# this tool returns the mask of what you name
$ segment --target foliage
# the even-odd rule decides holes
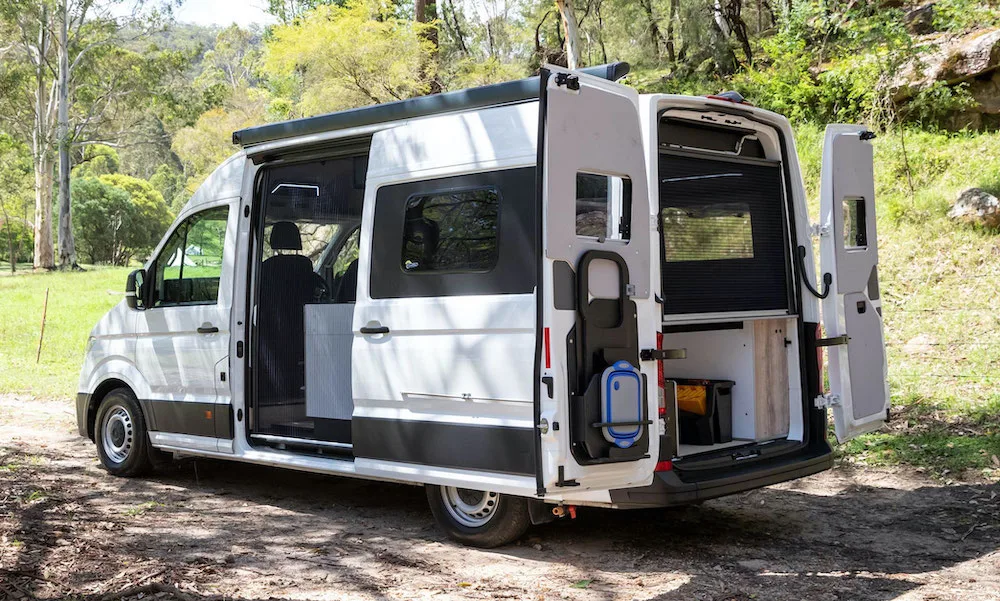
[[[82,159],[74,168],[72,172],[72,177],[97,177],[102,175],[118,173],[120,165],[120,158],[118,153],[114,148],[101,144],[85,146]]]
[[[86,261],[93,263],[101,262],[124,266],[133,258],[153,248],[171,222],[171,215],[161,194],[144,180],[121,174],[107,174],[97,178],[87,177],[74,180],[72,191],[75,233],[80,252]]]
[[[75,235],[78,251],[85,261],[92,263],[110,263],[116,265],[125,265],[134,252],[129,239],[132,227],[136,224],[138,211],[131,201],[128,192],[115,186],[106,184],[97,178],[87,177],[73,180],[71,195],[73,206]]]
[[[31,204],[32,169],[30,153],[24,145],[9,135],[0,134],[0,258],[10,262],[11,250],[13,246],[14,262],[31,260],[33,240],[32,227],[29,217]]]
[[[186,180],[185,175],[166,164],[161,164],[149,179],[150,185],[161,194],[173,214],[177,214],[190,197],[185,188]]]
[[[295,76],[301,81],[301,95],[295,100],[299,114],[313,114],[413,97],[430,91],[435,72],[432,61],[435,46],[426,36],[429,26],[399,17],[395,14],[395,5],[387,0],[350,0],[343,6],[320,6],[305,14],[293,24],[276,27],[266,45],[265,69],[280,75]]]

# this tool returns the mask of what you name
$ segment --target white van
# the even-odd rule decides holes
[[[241,150],[210,175],[180,214],[146,265],[129,276],[127,298],[101,319],[89,338],[77,402],[79,432],[96,441],[101,462],[115,476],[141,475],[158,452],[233,460],[330,474],[425,485],[432,512],[448,535],[471,545],[494,546],[513,541],[530,525],[573,513],[573,506],[628,508],[686,504],[797,478],[831,467],[826,408],[832,409],[840,441],[876,428],[886,419],[889,402],[878,283],[871,134],[861,126],[830,126],[824,151],[821,225],[811,228],[791,129],[785,117],[747,105],[737,94],[709,97],[643,95],[615,82],[628,67],[620,63],[576,71],[547,66],[540,77],[242,130],[233,134]],[[819,235],[823,276],[817,285],[812,256],[812,235]],[[822,346],[830,349],[829,393],[821,388]]]

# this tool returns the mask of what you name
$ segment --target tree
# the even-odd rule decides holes
[[[0,134],[0,217],[3,221],[0,225],[6,244],[0,255],[8,260],[11,272],[15,273],[17,261],[29,259],[32,236],[31,222],[27,217],[31,201],[31,178],[32,168],[30,152],[23,144],[6,134]]]
[[[433,61],[434,44],[426,38],[429,25],[398,17],[390,0],[350,0],[343,6],[320,6],[300,17],[295,23],[276,27],[266,45],[264,69],[271,76],[296,76],[301,83],[301,95],[297,103],[299,114],[314,114],[408,98],[428,93],[436,73]]]
[[[72,199],[76,218],[74,222],[75,234],[81,254],[91,263],[110,263],[116,265],[126,265],[133,254],[130,236],[137,219],[137,210],[130,200],[130,196],[125,190],[109,185],[94,177],[84,177],[72,181]]]
[[[580,42],[577,17],[571,0],[556,0],[556,4],[560,13],[565,31],[565,49],[567,60],[567,67],[570,69],[577,69],[580,65]]]
[[[96,177],[101,175],[118,173],[120,168],[120,160],[119,153],[112,147],[100,144],[93,144],[85,147],[81,160],[72,171],[72,177]]]

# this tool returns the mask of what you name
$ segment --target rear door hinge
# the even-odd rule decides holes
[[[635,297],[637,294],[636,284],[628,283],[625,287],[625,292],[628,297]]]
[[[850,339],[848,335],[842,335],[837,337],[818,339],[816,341],[816,347],[821,347],[847,345]]]
[[[642,349],[640,352],[640,359],[644,361],[661,360],[669,360],[686,359],[687,357],[686,349]]]
[[[823,237],[828,236],[831,230],[830,222],[823,224],[810,224],[810,235],[813,237]]]
[[[580,88],[580,84],[578,76],[568,73],[561,72],[556,74],[555,80],[556,86],[565,86],[568,90],[578,91]]]
[[[816,397],[814,401],[815,407],[820,409],[824,408],[837,407],[841,406],[841,397],[837,394],[831,393],[829,394],[823,394]]]

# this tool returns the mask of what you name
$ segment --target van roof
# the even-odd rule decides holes
[[[363,107],[321,115],[246,128],[233,132],[233,143],[244,148],[263,143],[282,139],[450,112],[455,112],[530,100],[539,97],[539,81],[537,76],[524,79]],[[625,62],[616,62],[578,70],[583,73],[612,81],[618,80],[629,72],[630,66]]]

